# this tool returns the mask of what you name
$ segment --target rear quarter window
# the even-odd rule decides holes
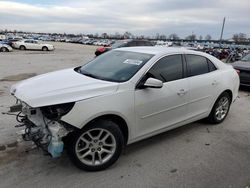
[[[217,70],[217,69],[213,63],[209,60],[207,59],[208,64],[209,68],[210,73],[211,72]]]
[[[188,76],[194,76],[204,74],[217,70],[217,69],[213,63],[205,57],[198,55],[189,54],[185,55],[187,63],[188,69]]]

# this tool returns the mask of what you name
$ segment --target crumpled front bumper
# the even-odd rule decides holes
[[[50,120],[45,117],[39,108],[32,108],[23,102],[18,101],[20,102],[15,105],[10,107],[10,112],[18,112],[17,119],[19,123],[18,127],[23,127],[25,128],[21,131],[23,140],[28,141],[33,141],[38,147],[47,152],[51,154],[52,157],[59,157],[63,151],[64,145],[62,138],[72,131],[70,128],[65,125],[63,121],[57,120]]]

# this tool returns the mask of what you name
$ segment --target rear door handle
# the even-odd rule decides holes
[[[182,89],[180,90],[178,90],[180,91],[176,93],[180,96],[187,94],[186,93],[188,92],[186,90]]]

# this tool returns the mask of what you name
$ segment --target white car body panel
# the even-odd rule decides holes
[[[96,118],[103,115],[117,115],[124,119],[127,125],[129,131],[128,144],[179,126],[207,117],[212,109],[214,103],[218,97],[223,91],[228,90],[232,91],[232,99],[235,100],[238,94],[239,82],[239,77],[234,69],[215,58],[207,54],[188,50],[181,48],[151,47],[132,47],[128,48],[120,48],[115,50],[129,51],[153,54],[155,55],[127,82],[119,83],[104,81],[92,78],[79,74],[72,69],[68,69],[38,76],[24,81],[12,87],[11,91],[16,98],[26,103],[32,107],[39,107],[70,102],[75,102],[73,109],[67,114],[61,118],[62,120],[78,128],[84,127],[87,123]],[[153,88],[139,89],[134,89],[140,79],[158,59],[164,56],[174,54],[187,54],[185,53],[201,55],[209,59],[217,68],[217,70],[206,74],[185,78],[178,80],[164,83],[162,88],[158,89]],[[184,94],[179,94],[181,90]]]
[[[171,82],[164,83],[162,89],[155,89],[149,88],[143,89],[139,89],[135,91],[135,109],[137,129],[136,134],[140,136],[150,133],[157,129],[161,129],[165,127],[176,123],[177,122],[182,121],[186,119],[187,107],[187,95],[177,94],[183,88],[185,93],[186,91],[187,93],[188,87],[187,79],[182,79]]]
[[[34,108],[38,107],[65,103],[78,101],[99,96],[104,95],[115,92],[119,84],[110,82],[94,79],[75,72],[73,68],[40,75],[26,80],[19,83],[11,88],[11,93],[15,93],[15,96],[23,101],[30,106]]]

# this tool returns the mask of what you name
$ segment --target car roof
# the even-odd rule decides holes
[[[178,54],[188,54],[199,55],[207,58],[214,63],[216,67],[220,69],[220,68],[231,67],[231,65],[226,64],[222,62],[218,59],[211,55],[203,52],[198,51],[190,50],[184,47],[167,47],[149,46],[145,46],[141,47],[126,47],[114,49],[112,50],[117,51],[126,51],[133,52],[151,54],[159,57],[170,54],[169,55],[177,53]]]
[[[145,53],[157,55],[163,54],[178,53],[189,53],[187,52],[194,54],[203,54],[203,53],[191,50],[185,49],[187,48],[179,47],[161,47],[151,46],[153,47],[148,46],[142,47],[127,47],[115,49],[114,50],[130,51],[132,52]]]

